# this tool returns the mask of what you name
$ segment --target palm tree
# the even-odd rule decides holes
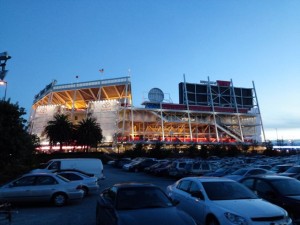
[[[97,122],[95,118],[91,117],[87,117],[89,118],[84,119],[78,123],[76,127],[76,131],[75,138],[77,142],[78,145],[84,146],[84,147],[87,152],[90,147],[97,147],[97,144],[102,141],[103,136],[102,135],[102,130],[100,126]]]
[[[67,115],[61,114],[56,114],[55,116],[54,114],[54,119],[47,122],[47,126],[45,127],[44,132],[49,140],[51,146],[56,144],[57,143],[61,144],[60,145],[60,152],[62,149],[63,144],[68,144],[72,141],[73,131],[73,125],[69,120]]]

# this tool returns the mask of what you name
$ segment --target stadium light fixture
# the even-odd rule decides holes
[[[0,53],[0,60],[5,60],[6,61],[12,57],[10,56],[9,56],[7,52],[2,52],[4,53]]]
[[[1,69],[0,74],[0,85],[5,85],[5,88],[4,101],[6,100],[7,86],[7,82],[3,80],[8,72],[9,71],[5,69],[6,64],[7,60],[11,59],[11,56],[9,56],[8,52],[3,52],[1,53],[0,54],[0,65]]]
[[[3,99],[5,101],[6,100],[7,86],[7,82],[3,80],[0,80],[0,85],[5,85],[5,91]]]

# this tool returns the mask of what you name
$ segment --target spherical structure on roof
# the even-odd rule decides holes
[[[164,94],[162,90],[158,88],[153,88],[149,91],[148,95],[148,99],[152,102],[162,102],[164,99]]]

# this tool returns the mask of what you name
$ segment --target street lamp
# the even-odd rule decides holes
[[[0,75],[0,85],[5,85],[5,88],[4,101],[6,100],[7,84],[7,83],[4,79],[8,71],[8,70],[5,69],[6,64],[7,60],[11,59],[11,55],[10,57],[7,52],[2,52],[4,53],[0,53],[0,68],[1,66]]]
[[[0,85],[5,85],[5,91],[3,99],[5,101],[6,100],[7,86],[7,82],[2,80],[0,80]]]

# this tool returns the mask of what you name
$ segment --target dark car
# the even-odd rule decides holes
[[[166,163],[160,167],[153,170],[152,173],[153,175],[160,176],[168,176],[169,174],[169,169],[171,168],[172,162],[173,161],[170,161]]]
[[[274,172],[260,168],[253,168],[249,167],[251,168],[241,168],[237,170],[230,174],[224,176],[224,177],[237,181],[239,181],[244,178],[250,176],[266,174],[274,174]]]
[[[167,163],[169,162],[165,160],[161,160],[163,161],[158,161],[154,164],[145,168],[144,167],[144,172],[148,173],[152,173],[153,171],[154,170],[158,168],[162,167]]]
[[[129,171],[140,172],[138,171],[143,171],[144,169],[144,168],[148,167],[157,163],[157,160],[155,159],[150,158],[146,158],[132,165],[129,169]]]
[[[300,174],[300,165],[296,165],[294,166],[293,166],[289,168],[284,172],[279,174],[279,175],[293,177],[298,176],[296,175]]]
[[[271,171],[275,173],[282,173],[286,171],[288,169],[292,167],[293,167],[294,164],[290,164],[290,163],[288,164],[282,164],[273,166],[270,170]]]
[[[239,169],[241,167],[223,167],[221,168],[220,168],[213,172],[209,172],[204,174],[204,176],[208,176],[221,177],[231,173]]]
[[[290,177],[275,175],[262,175],[260,176],[255,176],[244,178],[240,182],[252,190],[260,197],[287,210],[290,216],[296,224],[300,224],[300,181]]]
[[[99,225],[157,225],[196,225],[195,221],[190,216],[176,208],[175,203],[171,201],[162,189],[152,184],[136,183],[119,183],[121,184],[116,184],[111,187],[106,189],[98,196],[96,206],[96,224]]]
[[[131,159],[129,158],[119,158],[121,159],[116,159],[112,165],[113,165],[113,167],[120,168],[124,167],[122,166],[131,162]]]

